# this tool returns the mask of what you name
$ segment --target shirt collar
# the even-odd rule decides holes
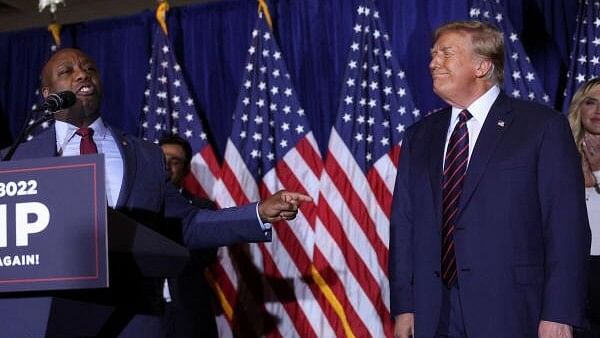
[[[57,150],[60,152],[63,147],[69,142],[79,128],[69,123],[62,121],[56,120],[55,123],[56,138],[57,144]],[[93,129],[95,135],[106,135],[108,129],[104,123],[101,117],[98,117],[93,123],[89,125],[89,128]]]
[[[473,119],[483,125],[484,122],[493,104],[497,98],[500,93],[500,88],[496,85],[494,85],[485,93],[474,101],[467,109],[473,117]],[[452,120],[450,121],[455,121],[458,117],[459,113],[463,110],[462,108],[452,107]]]

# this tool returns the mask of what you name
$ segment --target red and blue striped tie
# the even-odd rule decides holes
[[[459,115],[459,120],[452,133],[446,151],[443,177],[442,202],[443,207],[442,244],[442,256],[441,260],[442,274],[442,280],[446,286],[451,287],[456,280],[457,276],[456,259],[454,245],[454,233],[458,212],[458,205],[462,189],[468,161],[469,147],[469,140],[467,122],[472,116],[467,110],[462,110]]]

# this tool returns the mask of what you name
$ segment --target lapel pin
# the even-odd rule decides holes
[[[129,145],[128,144],[128,142],[124,140],[123,142],[122,140],[122,145],[125,146]]]
[[[497,123],[497,124],[499,127],[503,127],[505,126],[505,122],[503,120],[499,120]]]

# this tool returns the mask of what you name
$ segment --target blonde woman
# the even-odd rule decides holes
[[[578,148],[581,155],[583,172],[585,179],[585,189],[587,209],[592,238],[590,252],[590,277],[588,301],[588,312],[593,332],[600,335],[600,78],[594,78],[584,83],[576,92],[569,107],[569,122]]]

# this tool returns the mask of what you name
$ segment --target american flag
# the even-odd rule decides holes
[[[252,34],[242,84],[233,118],[232,132],[227,142],[221,174],[221,189],[216,200],[221,207],[240,205],[267,197],[281,189],[300,192],[312,196],[316,203],[322,160],[314,137],[304,112],[300,105],[281,53],[263,13],[259,12]],[[330,337],[335,335],[327,319],[327,315],[317,302],[318,290],[311,282],[310,271],[314,237],[314,227],[317,209],[314,203],[303,203],[296,220],[288,222],[278,222],[273,225],[273,242],[267,243],[251,244],[219,249],[219,263],[213,271],[223,295],[222,302],[227,321],[219,320],[220,336],[232,335],[231,329],[239,336],[300,337]]]
[[[504,35],[505,44],[504,89],[507,94],[517,98],[527,99],[545,104],[549,104],[550,98],[545,92],[541,83],[519,39],[518,35],[515,31],[502,6],[498,0],[471,0],[470,12],[469,14],[471,18],[491,23],[500,29]]]
[[[215,187],[220,169],[212,147],[209,142],[195,105],[182,74],[182,70],[173,53],[173,49],[167,35],[157,25],[153,38],[152,55],[149,61],[150,69],[146,77],[147,87],[144,93],[145,97],[145,102],[141,116],[141,123],[140,136],[144,139],[157,143],[162,136],[173,134],[177,134],[188,141],[192,148],[193,154],[191,166],[191,176],[188,176],[184,182],[186,189],[200,196],[207,197],[214,200]]]
[[[324,171],[321,178],[314,251],[313,255],[318,277],[323,280],[323,288],[328,306],[337,314],[337,320],[332,324],[338,335],[350,337],[392,337],[389,303],[389,291],[387,267],[391,203],[402,138],[405,130],[420,117],[420,112],[413,103],[405,76],[392,52],[389,39],[373,0],[361,1],[357,9],[349,55],[335,124],[331,131]]]
[[[563,108],[563,112],[567,114],[569,105],[573,95],[579,86],[584,82],[600,75],[600,1],[580,0],[578,7],[578,13],[576,19],[577,24],[575,33],[573,39],[569,70],[567,74],[567,84],[564,95]]]

